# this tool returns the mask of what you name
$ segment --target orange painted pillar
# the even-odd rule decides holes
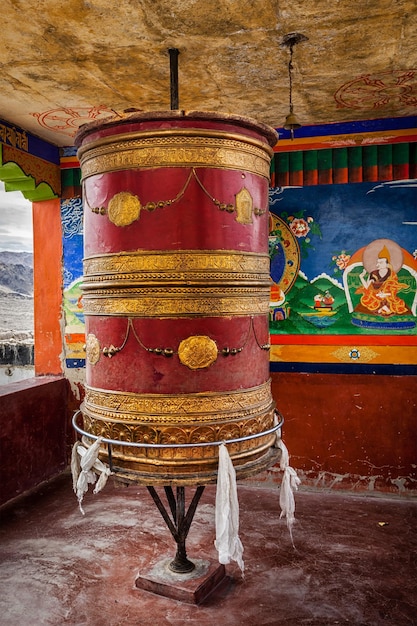
[[[37,202],[32,203],[33,219],[34,288],[34,325],[35,353],[35,376],[63,374],[61,361],[62,343],[61,323],[62,305],[62,230],[59,199]]]

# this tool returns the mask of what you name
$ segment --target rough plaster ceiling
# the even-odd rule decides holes
[[[179,108],[220,111],[248,116],[280,128],[288,111],[288,49],[280,45],[285,34],[293,32],[303,33],[309,40],[294,47],[294,105],[296,113],[304,125],[415,115],[417,105],[417,6],[414,0],[293,0],[140,0],[68,0],[60,4],[54,0],[7,0],[2,6],[2,43],[0,49],[0,118],[19,126],[59,146],[70,146],[79,124],[133,107],[143,110],[165,110],[170,108],[169,65],[168,47],[179,48]]]

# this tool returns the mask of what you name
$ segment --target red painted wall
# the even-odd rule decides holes
[[[304,485],[340,489],[348,489],[417,494],[417,440],[416,431],[417,409],[417,383],[416,376],[365,375],[286,373],[272,373],[272,392],[278,408],[285,419],[282,436],[291,456],[291,465],[296,468]]]
[[[67,414],[68,396],[68,383],[63,377],[38,377],[0,387],[0,416],[1,420],[0,439],[0,505],[12,499],[62,471],[67,467],[68,459],[67,437],[69,438],[69,419]]]

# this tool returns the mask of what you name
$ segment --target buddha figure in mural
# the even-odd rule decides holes
[[[390,252],[385,244],[378,254],[375,264],[376,267],[369,272],[365,267],[359,276],[362,284],[362,286],[356,292],[361,294],[360,303],[355,310],[366,310],[372,313],[376,313],[383,316],[400,315],[410,312],[403,299],[397,295],[400,290],[408,290],[409,286],[407,284],[399,282],[397,275],[392,266]]]
[[[373,241],[353,254],[344,272],[343,281],[347,302],[352,324],[366,328],[389,330],[408,330],[416,327],[415,321],[417,310],[417,262],[410,253],[403,249],[394,241],[387,239],[379,239]]]

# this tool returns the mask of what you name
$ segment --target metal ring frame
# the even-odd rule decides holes
[[[159,444],[135,442],[128,442],[120,440],[115,440],[102,438],[102,442],[111,445],[119,445],[128,447],[149,448],[190,448],[210,446],[219,446],[223,444],[229,444],[241,442],[271,434],[279,430],[284,423],[284,418],[276,409],[274,414],[280,417],[280,422],[273,427],[265,431],[238,438],[237,438],[214,442],[203,442],[176,444]],[[98,440],[99,436],[86,432],[77,424],[77,420],[82,410],[77,410],[73,416],[72,423],[75,430],[80,434],[88,437],[92,439]]]

